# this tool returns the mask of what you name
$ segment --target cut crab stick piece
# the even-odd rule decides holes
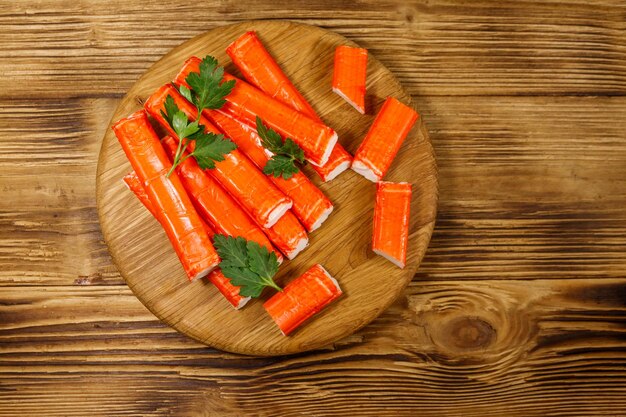
[[[250,299],[250,297],[244,297],[240,295],[240,287],[233,285],[229,278],[225,277],[218,267],[210,273],[207,278],[218,290],[234,308],[239,309],[243,307]],[[124,182],[151,214],[156,218],[156,213],[152,204],[143,186],[135,173],[131,172],[123,178]],[[215,233],[212,228],[203,222],[205,229],[210,237],[213,237]]]
[[[265,228],[264,231],[276,248],[286,256],[289,260],[293,260],[298,254],[308,246],[309,240],[305,229],[299,222],[290,209],[272,228]]]
[[[332,203],[302,172],[298,172],[289,179],[268,175],[269,179],[286,195],[293,201],[292,211],[309,232],[316,230],[328,217],[333,209]],[[227,136],[233,140],[239,149],[247,156],[262,170],[272,155],[268,150],[263,147],[262,142],[255,129],[240,121],[229,116],[222,112],[213,110],[204,114]]]
[[[145,111],[141,110],[114,124],[113,129],[124,151],[153,205],[155,212],[178,256],[189,279],[193,280],[204,276],[217,267],[220,260],[202,224],[201,220],[177,175],[166,176],[171,165],[157,136],[149,122]]]
[[[271,181],[244,155],[237,148],[224,156],[224,160],[215,163],[215,169],[205,170],[225,188],[254,219],[258,223],[264,227],[272,227],[292,206],[292,201],[273,185]],[[185,113],[189,119],[196,119],[197,109],[181,95],[174,86],[167,84],[161,88],[148,99],[144,106],[150,115],[173,136],[177,136],[161,113],[168,95],[172,97],[179,109]],[[200,124],[204,126],[205,131],[217,134],[221,133],[204,116],[200,114]],[[193,150],[194,141],[189,144],[189,150]]]
[[[281,291],[277,293],[264,303],[264,307],[284,335],[288,335],[304,322],[337,298],[342,295],[342,291],[337,281],[320,265],[316,264],[302,275],[291,282]]]
[[[317,173],[324,182],[330,181],[336,178],[340,174],[350,168],[353,159],[350,153],[337,142],[332,152],[327,163],[321,166],[316,166],[311,164],[312,169]]]
[[[380,181],[377,185],[375,204],[372,248],[375,253],[386,258],[400,268],[404,268],[406,261],[410,213],[411,192],[411,184],[404,182],[396,183]]]
[[[413,109],[390,97],[386,100],[355,155],[352,164],[352,169],[371,181],[376,182],[381,180],[388,170],[400,147],[419,116]]]
[[[332,90],[356,109],[359,113],[364,114],[365,110],[366,77],[367,69],[367,49],[345,46],[339,46],[335,49],[334,64],[334,68],[332,84]]]
[[[255,32],[251,31],[243,34],[228,47],[226,51],[247,81],[270,96],[318,122],[323,123],[313,108],[287,77],[260,41]],[[353,158],[338,142],[333,149],[327,162],[320,166],[311,165],[314,169],[324,181],[330,181],[349,168]]]
[[[188,158],[176,167],[176,171],[184,186],[195,205],[199,213],[211,226],[218,233],[229,236],[242,237],[249,241],[253,241],[273,252],[273,246],[265,234],[239,205],[206,171],[201,169],[193,158]],[[171,159],[173,159],[179,142],[171,136],[162,139],[163,146]]]
[[[235,80],[236,83],[230,94],[226,98],[226,103],[222,108],[222,110],[241,120],[245,121],[251,125],[255,125],[257,115],[268,125],[284,137],[290,137],[302,148],[308,161],[315,165],[323,165],[327,162],[334,147],[337,142],[337,134],[329,127],[308,117],[266,94],[242,80],[236,78],[229,74],[224,74],[224,81]],[[185,80],[189,73],[199,71],[200,58],[192,57],[187,60],[179,73],[174,80],[174,84],[188,86]]]

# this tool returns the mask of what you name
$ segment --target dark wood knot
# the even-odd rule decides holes
[[[491,324],[480,318],[476,317],[459,317],[452,320],[446,324],[442,334],[448,334],[449,343],[457,349],[482,349],[487,347],[495,341],[496,337],[496,331]]]

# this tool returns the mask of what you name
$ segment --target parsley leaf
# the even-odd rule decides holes
[[[242,237],[230,237],[219,234],[214,235],[214,245],[219,248],[219,254],[222,260],[220,264],[221,268],[231,267],[238,268],[242,268],[246,266],[247,262],[247,241]]]
[[[179,110],[173,98],[169,95],[168,95],[164,103],[165,113],[162,109],[161,112],[162,116],[166,119],[170,126],[173,124],[173,117]]]
[[[204,109],[220,109],[225,103],[225,97],[233,90],[236,80],[232,80],[222,83],[224,72],[224,67],[218,66],[218,61],[213,57],[208,54],[201,62],[199,68],[199,73],[193,72],[186,77],[186,83],[190,86],[190,90],[180,91],[186,98],[190,99],[200,112]]]
[[[299,172],[299,169],[294,162],[304,163],[304,152],[292,139],[286,138],[284,142],[279,134],[272,129],[265,126],[261,118],[257,116],[256,121],[257,132],[264,147],[274,154],[269,160],[263,169],[263,172],[268,175],[272,175],[278,177],[282,176],[286,180],[290,179],[293,175]]]
[[[186,114],[182,111],[178,111],[173,115],[172,127],[176,133],[179,138],[187,138],[199,131],[200,127],[198,121],[190,122],[189,121]]]
[[[291,178],[295,174],[299,171],[295,165],[292,158],[282,155],[274,155],[266,164],[263,169],[263,173],[267,175],[272,175],[276,177],[280,177],[282,175],[283,178],[287,180]]]
[[[290,138],[286,138],[283,144],[283,147],[281,151],[282,154],[286,154],[291,156],[297,161],[304,164],[304,153],[302,149]]]
[[[267,285],[281,291],[283,290],[274,283],[273,277],[278,270],[279,265],[275,253],[253,241],[247,241],[241,237],[233,237],[216,234],[214,240],[215,247],[221,259],[220,266],[223,274],[230,279],[232,284],[240,287],[240,294],[245,297],[258,297]]]
[[[173,161],[172,166],[167,175],[169,176],[174,169],[187,158],[191,156],[195,157],[201,169],[214,169],[216,161],[224,161],[224,155],[236,149],[236,145],[231,141],[224,138],[224,135],[204,132],[204,126],[200,125],[198,120],[190,122],[186,114],[178,108],[173,98],[169,94],[164,103],[165,111],[161,111],[162,115],[167,121],[175,132],[179,140],[178,146]],[[190,141],[195,141],[195,150],[183,158],[183,155],[188,146]]]
[[[221,269],[223,274],[230,279],[232,284],[241,288],[239,294],[244,297],[251,297],[255,298],[260,296],[265,286],[260,283],[258,275],[246,268],[225,267]]]
[[[223,161],[225,159],[224,155],[229,153],[237,147],[231,140],[225,139],[222,134],[207,133],[197,132],[199,133],[189,138],[195,140],[195,150],[190,154],[194,156],[201,169],[211,169],[215,168],[215,162]]]
[[[279,154],[283,146],[283,141],[280,135],[275,131],[266,127],[261,119],[258,115],[256,118],[256,124],[257,132],[262,141],[262,145],[271,152],[275,154]]]
[[[266,248],[253,241],[247,242],[248,263],[251,271],[263,277],[273,277],[277,272],[279,266],[275,252],[271,252]]]
[[[179,88],[179,92],[189,101],[193,103],[193,98],[192,93],[190,89],[183,85],[182,84]]]

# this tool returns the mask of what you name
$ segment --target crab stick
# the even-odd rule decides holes
[[[171,165],[149,121],[145,111],[141,110],[114,124],[113,129],[123,149],[154,207],[155,212],[178,256],[189,279],[192,280],[205,276],[217,266],[220,260],[202,224],[201,220],[177,175],[166,176]]]
[[[375,253],[384,257],[399,267],[404,268],[406,261],[410,213],[411,192],[411,184],[404,182],[396,183],[380,181],[377,185],[375,204],[372,248]]]
[[[214,285],[233,307],[240,310],[250,299],[250,297],[244,297],[239,294],[240,287],[233,285],[228,278],[224,276],[219,268],[214,270],[208,275],[207,279],[214,284]],[[131,172],[123,178],[124,182],[151,214],[156,218],[156,213],[152,204],[143,186],[135,173]],[[215,233],[212,228],[205,223],[203,224],[208,234],[212,239]]]
[[[226,103],[222,108],[222,110],[254,126],[257,115],[268,125],[283,136],[292,138],[303,150],[308,161],[315,165],[323,165],[327,162],[334,147],[337,142],[337,134],[329,127],[308,117],[285,104],[273,98],[247,83],[228,74],[224,74],[224,81],[235,80],[236,84],[231,92],[226,98]],[[199,71],[200,58],[190,57],[174,80],[175,85],[187,85],[185,80],[189,73]]]
[[[144,187],[138,177],[136,173],[133,171],[123,177],[123,180],[129,190],[133,192],[137,198],[144,206],[150,213],[155,219],[158,219],[157,214],[152,204]]]
[[[261,229],[257,225],[239,205],[214,179],[201,169],[193,158],[188,158],[176,167],[176,171],[184,186],[195,205],[199,213],[211,226],[218,233],[229,236],[242,237],[249,241],[253,241],[273,252],[273,246]],[[179,142],[172,137],[166,137],[162,139],[163,146],[171,159],[173,159]]]
[[[276,62],[263,45],[253,30],[243,34],[227,47],[226,52],[243,75],[247,81],[274,98],[286,104],[292,108],[308,116],[312,119],[321,122],[312,107],[283,72]]]
[[[318,122],[323,123],[313,108],[292,83],[263,45],[254,31],[245,33],[233,42],[226,51],[246,80],[262,91],[312,119]],[[314,169],[324,181],[330,181],[350,167],[352,157],[338,142],[333,149],[327,162],[320,166],[311,165]]]
[[[376,182],[381,180],[388,170],[400,147],[419,116],[413,109],[390,97],[386,100],[355,155],[352,164],[352,169],[371,181]]]
[[[215,163],[215,169],[205,170],[226,189],[253,218],[257,222],[264,227],[272,227],[292,206],[292,201],[273,185],[269,179],[244,155],[237,148],[224,156],[224,160]],[[167,84],[155,92],[146,102],[144,106],[150,115],[162,125],[172,136],[176,137],[174,131],[161,113],[168,95],[172,97],[179,109],[185,113],[189,119],[197,118],[197,109],[181,95],[174,86]],[[200,124],[204,126],[205,132],[220,133],[204,116],[200,115]],[[194,142],[192,141],[188,147],[193,150]]]
[[[284,335],[288,335],[304,322],[337,298],[342,295],[342,291],[337,281],[320,265],[316,264],[302,275],[288,284],[283,291],[277,293],[264,303],[264,307]]]
[[[289,179],[267,175],[274,184],[279,189],[293,201],[292,211],[309,232],[316,230],[328,217],[333,209],[332,203],[302,172],[298,172]],[[233,140],[239,149],[247,156],[261,169],[265,166],[272,154],[262,146],[262,142],[255,129],[240,121],[229,116],[222,112],[213,110],[205,113],[213,123],[227,136]]]
[[[332,83],[332,91],[337,94],[356,109],[359,113],[364,114],[365,110],[366,77],[367,67],[367,49],[352,47],[342,45],[335,49],[333,78]]]
[[[236,309],[242,309],[252,297],[244,297],[240,295],[240,287],[232,284],[229,278],[228,278],[222,273],[221,269],[216,269],[209,274],[208,279],[220,292],[229,303]]]
[[[309,240],[305,229],[299,222],[290,209],[272,228],[265,228],[264,231],[267,236],[272,242],[277,249],[281,252],[290,260],[294,259],[298,254],[308,246]]]

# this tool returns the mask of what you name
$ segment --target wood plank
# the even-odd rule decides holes
[[[101,140],[117,100],[111,99],[51,100],[33,101],[26,100],[11,100],[0,105],[0,125],[5,126],[0,133],[0,184],[3,194],[0,204],[0,285],[25,284],[119,284],[124,283],[111,261],[100,231],[95,203],[95,185],[96,163]]]
[[[626,359],[626,280],[610,279],[600,282],[582,280],[488,281],[414,281],[399,301],[367,328],[329,348],[313,353],[280,358],[242,357],[205,348],[158,323],[125,287],[5,287],[0,289],[0,415],[30,414],[63,415],[300,415],[352,415],[357,408],[360,415],[500,416],[505,414],[531,416],[558,415],[620,415],[626,412]]]
[[[506,3],[490,0],[457,3],[444,0],[411,2],[381,1],[361,1],[358,8],[346,1],[325,1],[293,7],[293,3],[283,0],[274,1],[256,0],[243,3],[230,0],[200,7],[181,1],[170,2],[167,6],[153,0],[138,3],[119,0],[104,3],[93,0],[65,1],[61,9],[55,0],[30,0],[15,2],[5,0],[0,3],[0,31],[9,34],[1,44],[0,96],[5,98],[30,97],[73,97],[77,95],[106,96],[123,94],[150,65],[181,42],[217,26],[252,19],[289,19],[329,28],[365,46],[396,75],[412,95],[428,95],[581,94],[624,95],[626,91],[626,38],[622,35],[626,25],[626,8],[621,1],[558,1],[547,4],[530,0]]]
[[[626,144],[622,139],[626,126],[626,98],[494,97],[435,97],[416,98],[436,150],[440,179],[440,204],[434,236],[418,275],[421,279],[578,278],[626,277],[626,213],[623,209],[626,199]],[[0,184],[4,198],[0,202],[0,285],[27,285],[122,284],[123,280],[112,265],[100,233],[95,206],[95,161],[105,127],[116,104],[116,99],[76,99],[64,101],[49,100],[0,101],[0,125],[11,127],[0,131]]]

